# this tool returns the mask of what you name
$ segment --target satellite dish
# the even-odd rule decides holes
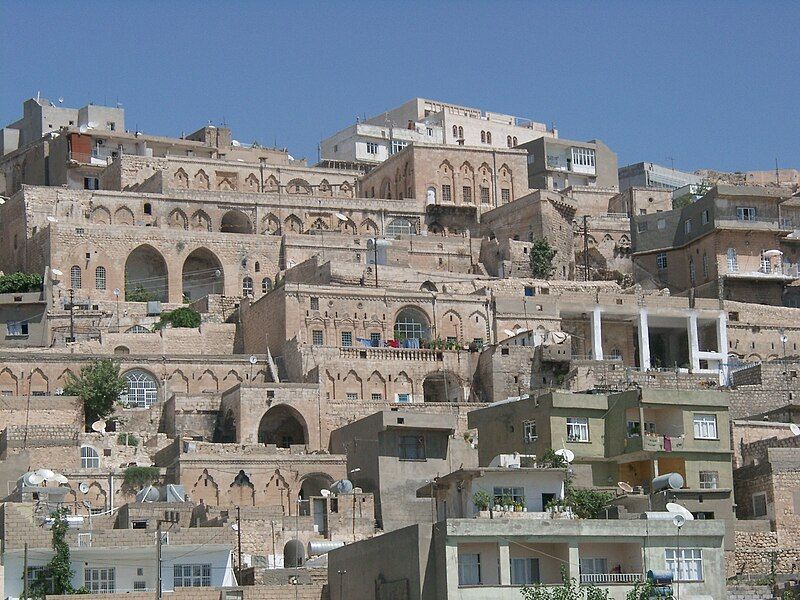
[[[570,464],[574,461],[575,457],[574,452],[568,449],[564,448],[556,451],[555,450],[555,454],[563,457],[568,464]]]
[[[52,270],[51,268],[51,273],[56,276],[62,276],[63,274],[63,272],[61,270],[54,268]]]
[[[39,474],[35,472],[29,472],[24,475],[22,479],[24,485],[37,486],[41,484],[45,479]]]
[[[60,96],[58,99],[59,104],[62,104],[64,102],[64,98]]]
[[[320,493],[321,496],[326,498],[331,495],[331,494],[330,490],[326,489],[322,489],[321,488]]]
[[[55,478],[55,473],[51,470],[47,469],[38,469],[35,473],[42,477],[42,481],[51,481]]]
[[[253,365],[257,364],[258,360],[258,358],[254,355],[252,355],[249,357],[249,361],[251,365]]]
[[[90,510],[92,509],[92,505],[90,501],[86,500],[83,500],[82,503],[84,507]]]
[[[103,419],[95,421],[91,425],[91,429],[96,432],[101,434],[106,433],[106,423]]]
[[[98,123],[93,121],[91,121],[87,123],[87,127],[91,129],[96,128],[98,125]]]
[[[230,526],[233,531],[238,531],[239,529],[239,525],[236,523],[232,523]]]
[[[515,336],[516,334],[513,330],[507,329],[505,329],[504,332],[509,336]]]
[[[51,215],[49,215],[46,217],[48,222],[54,223],[58,222],[58,219],[55,217]]]
[[[786,334],[782,334],[780,337],[780,341],[785,344],[786,343],[788,342],[788,337]]]
[[[69,480],[68,479],[65,475],[61,474],[56,474],[54,480],[60,484],[63,485],[67,484]]]
[[[115,288],[113,291],[113,294],[118,297],[121,293],[121,291],[119,288]]]
[[[665,505],[667,511],[681,517],[684,521],[689,520],[694,520],[694,516],[692,514],[688,509],[681,505],[673,502],[670,502]]]
[[[335,213],[336,218],[340,221],[345,222],[347,222],[349,219],[344,215],[340,213]]]
[[[794,423],[790,425],[790,431],[791,431],[793,435],[798,436],[800,435],[800,426],[798,426],[798,425]]]
[[[82,133],[86,133],[88,129],[86,125],[81,125],[79,128],[79,132]]]
[[[617,485],[623,492],[628,493],[632,493],[633,491],[633,487],[629,484],[627,482],[621,481],[617,483]]]
[[[81,482],[78,487],[80,492],[84,494],[88,493],[89,489],[89,485],[85,482]]]
[[[63,396],[64,394],[64,389],[60,387],[55,389],[55,395],[58,396]]]
[[[685,523],[687,519],[681,514],[676,514],[673,518],[673,524],[680,529]]]

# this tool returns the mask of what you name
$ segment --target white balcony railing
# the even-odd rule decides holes
[[[638,573],[610,573],[606,574],[581,574],[580,581],[583,584],[632,584],[643,580],[642,574]]]

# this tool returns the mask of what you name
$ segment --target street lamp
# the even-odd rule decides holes
[[[346,570],[340,569],[337,572],[339,576],[339,600],[343,600],[344,596],[343,595],[343,580],[344,576],[347,572]]]

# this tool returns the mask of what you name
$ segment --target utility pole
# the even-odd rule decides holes
[[[585,280],[587,283],[590,279],[589,264],[589,259],[588,226],[588,215],[583,215],[583,227],[584,249],[584,258]]]
[[[74,329],[74,289],[70,288],[69,292],[70,300],[69,311],[70,309],[70,337],[69,342],[75,342]]]
[[[241,531],[240,506],[236,506],[237,514],[237,532],[238,554],[238,560],[237,581],[238,585],[242,585],[242,580],[241,576],[242,568],[242,552]]]
[[[29,592],[28,587],[28,543],[26,542],[24,543],[23,566],[23,600],[27,600]]]
[[[776,185],[780,185],[780,181],[778,163],[778,158],[776,156],[775,162]]]
[[[261,156],[259,160],[260,164],[260,192],[263,193],[265,188],[264,187],[264,170],[266,158]]]
[[[339,600],[344,600],[343,591],[343,579],[344,575],[348,572],[345,570],[341,569],[337,571],[337,572],[339,576]]]
[[[377,288],[379,287],[378,276],[378,239],[376,236],[373,241],[374,241],[373,249],[374,251],[374,256],[375,278],[375,287]]]
[[[173,524],[178,523],[178,513],[175,511],[165,511],[164,519],[157,519],[156,552],[156,571],[157,577],[156,600],[162,600],[163,593],[162,568],[162,524],[164,523]]]

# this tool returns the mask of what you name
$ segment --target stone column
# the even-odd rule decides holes
[[[687,317],[687,327],[688,343],[690,368],[692,371],[696,371],[700,369],[699,352],[699,347],[698,328],[697,315],[693,313]]]
[[[509,544],[508,539],[501,538],[498,543],[499,545],[499,565],[500,585],[510,585],[511,583],[510,561]]]
[[[651,363],[649,340],[649,333],[648,314],[645,309],[640,309],[638,319],[639,360],[641,371],[646,371],[650,369]]]
[[[728,381],[729,366],[728,365],[728,348],[727,325],[727,312],[721,311],[716,321],[717,352],[721,355],[719,368],[720,372],[720,377],[719,379],[720,385],[726,385]]]
[[[569,542],[568,556],[569,564],[569,578],[574,579],[580,582],[580,554],[577,540],[573,540]]]
[[[602,338],[601,309],[599,305],[594,307],[590,317],[591,325],[592,358],[595,360],[603,360]]]

